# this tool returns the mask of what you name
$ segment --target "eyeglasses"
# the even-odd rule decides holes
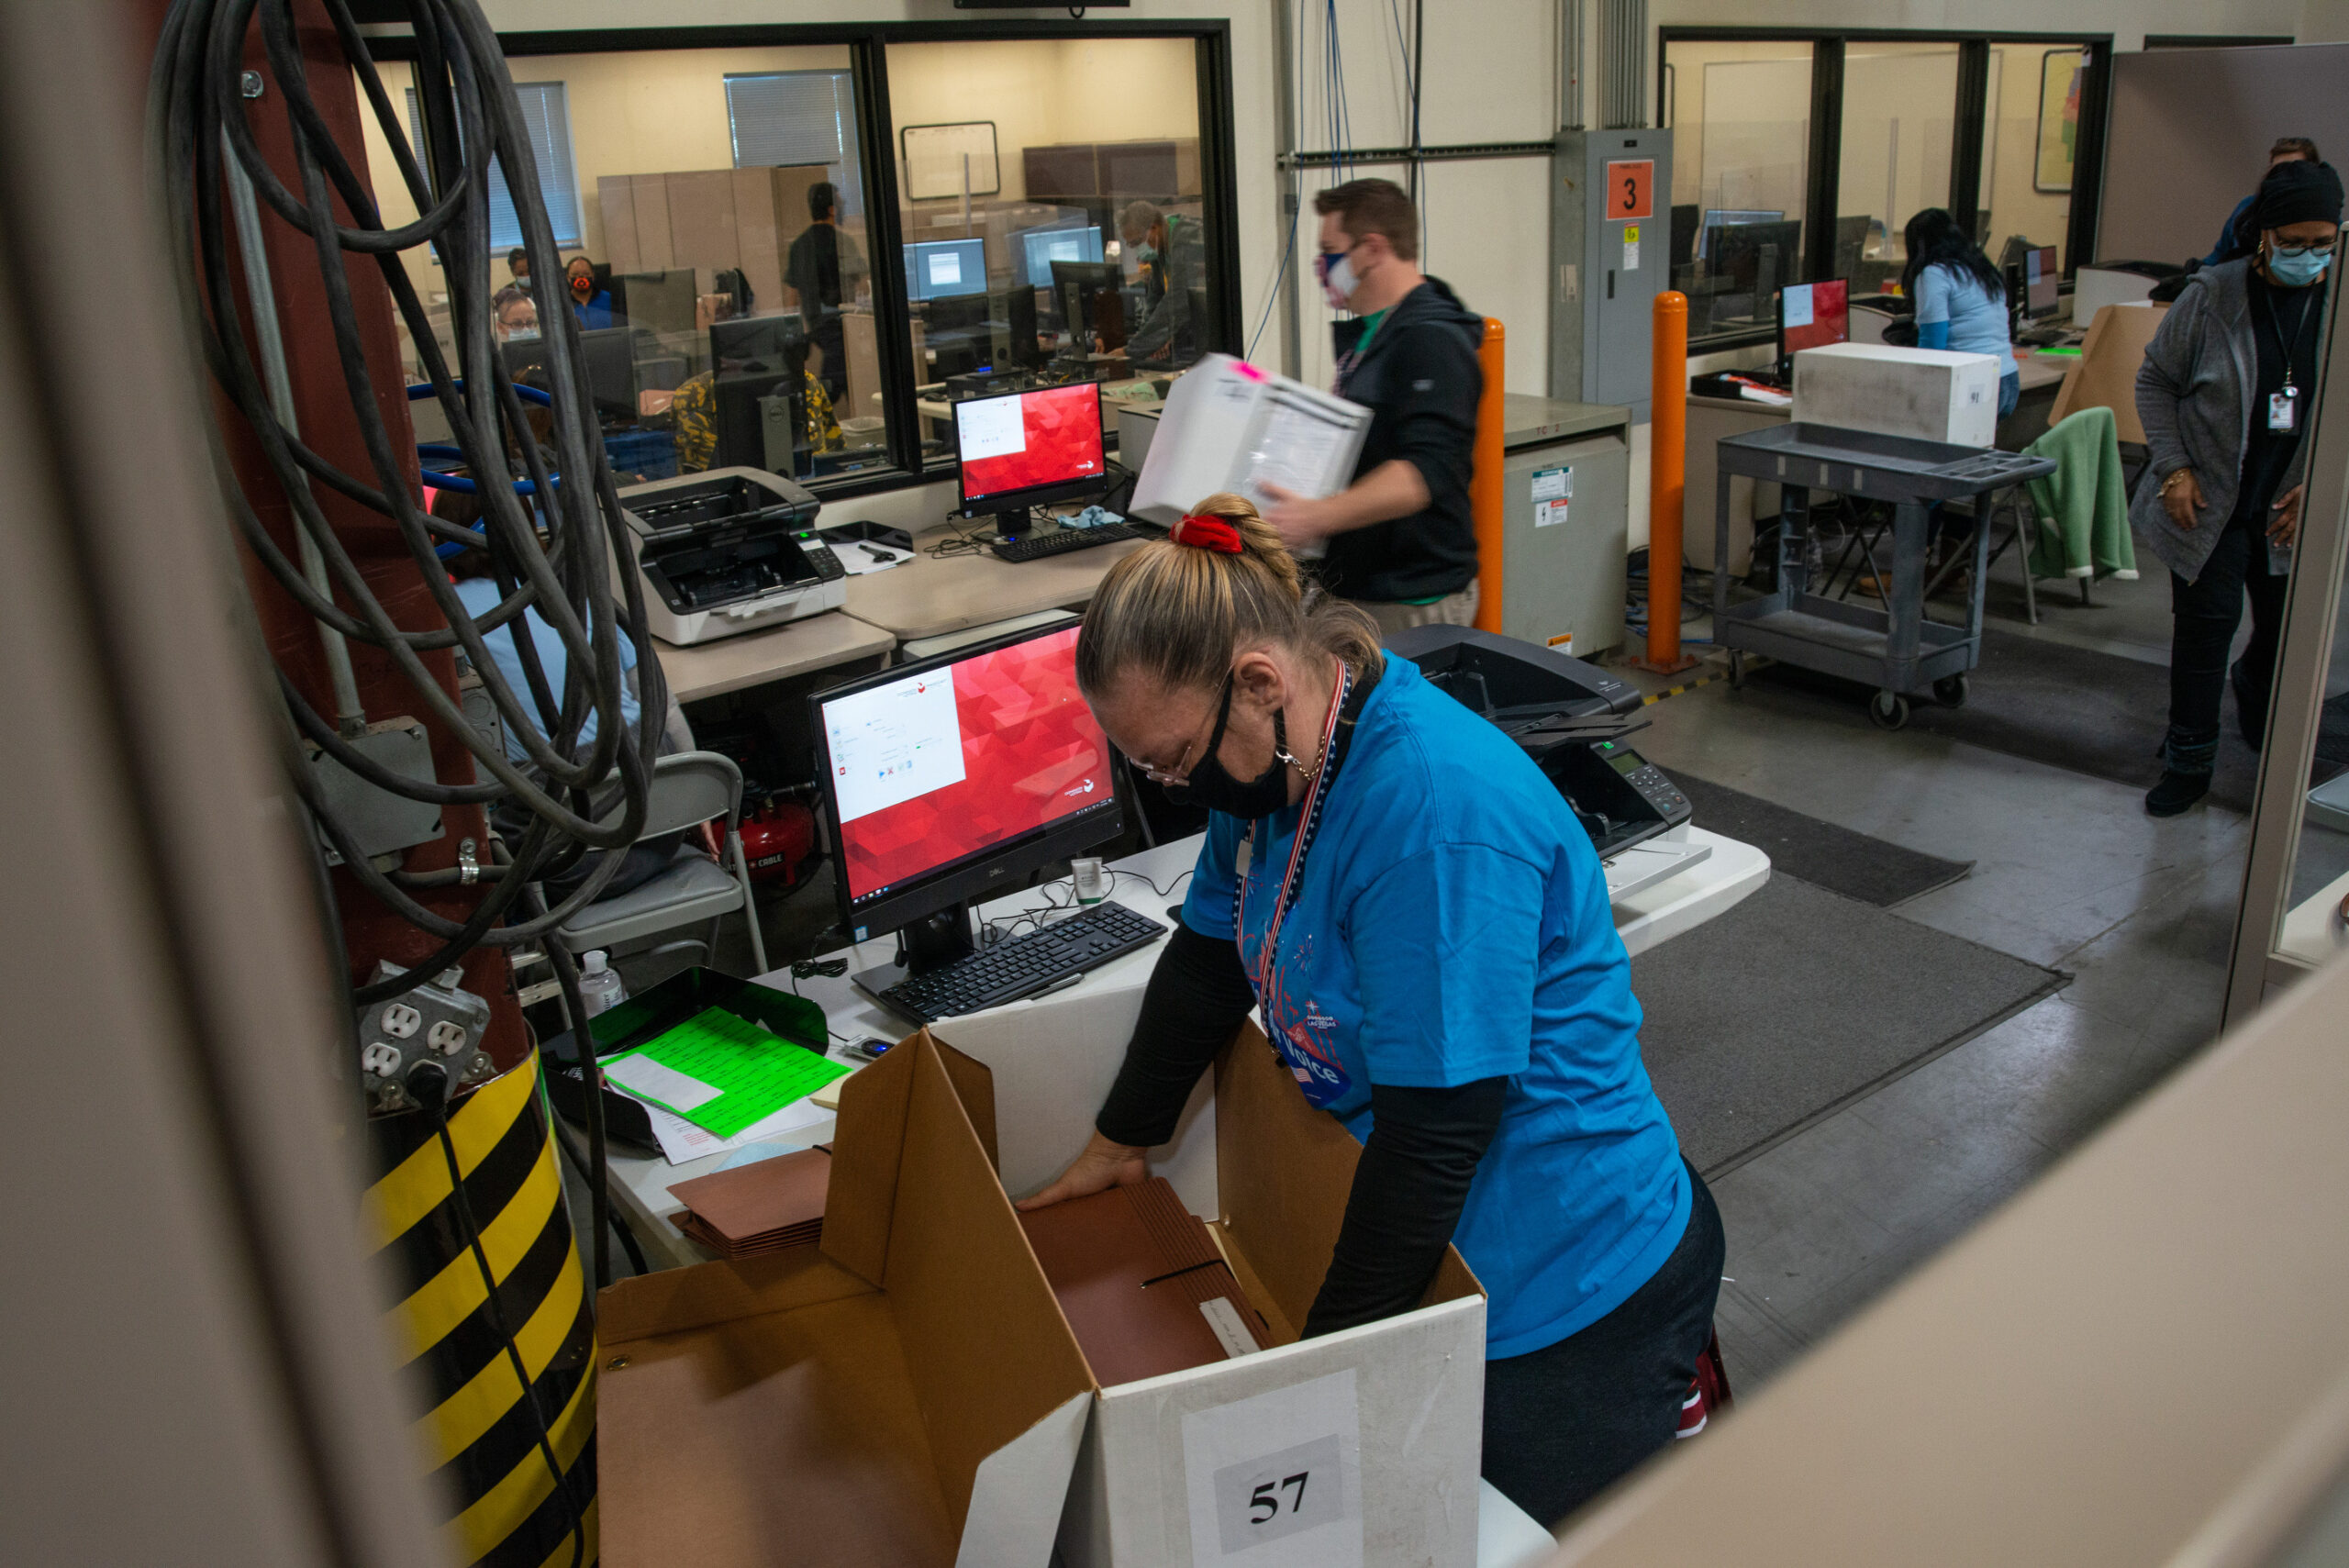
[[[1188,784],[1188,766],[1195,753],[1201,751],[1208,735],[1195,734],[1181,754],[1175,766],[1170,770],[1163,770],[1147,762],[1138,763],[1145,777],[1162,786],[1183,787]],[[1229,672],[1219,692],[1217,709],[1208,721],[1208,734],[1211,736],[1215,725],[1222,717],[1232,678]]]
[[[2334,250],[2336,242],[2332,238],[2310,244],[2300,246],[2271,245],[2271,252],[2277,255],[2294,257],[2313,252],[2319,254],[2330,254]]]

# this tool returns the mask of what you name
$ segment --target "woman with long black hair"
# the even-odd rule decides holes
[[[1903,233],[1908,260],[1901,280],[1902,294],[1914,301],[1919,347],[1997,355],[2000,361],[1998,417],[2012,414],[2020,400],[2020,375],[2011,347],[2008,298],[1999,271],[1944,208],[1922,209],[1909,220]]]

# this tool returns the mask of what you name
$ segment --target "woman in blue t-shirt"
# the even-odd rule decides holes
[[[2000,362],[1998,417],[2012,414],[2020,400],[2020,374],[2012,350],[2007,293],[1998,270],[1946,210],[1935,207],[1918,212],[1906,225],[1904,239],[1908,259],[1901,281],[1902,293],[1914,301],[1919,347],[1996,355]]]
[[[1253,1006],[1309,1101],[1364,1143],[1341,1235],[1303,1333],[1322,1335],[1414,1308],[1452,1241],[1489,1293],[1483,1473],[1540,1521],[1555,1522],[1672,1439],[1709,1336],[1724,1244],[1712,1198],[1687,1162],[1642,1064],[1628,965],[1594,848],[1564,799],[1515,742],[1379,647],[1375,627],[1355,608],[1306,594],[1298,566],[1246,500],[1219,495],[1111,571],[1090,605],[1076,651],[1079,684],[1111,740],[1150,774],[1210,808],[1209,827],[1181,921],[1155,967],[1136,1031],[1089,1148],[1030,1208],[1143,1179],[1145,1151],[1169,1138],[1197,1079]]]

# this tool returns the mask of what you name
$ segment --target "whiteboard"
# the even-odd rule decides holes
[[[901,128],[900,138],[907,200],[958,196],[964,194],[964,160],[968,159],[969,195],[994,195],[1001,189],[995,123],[982,121]]]

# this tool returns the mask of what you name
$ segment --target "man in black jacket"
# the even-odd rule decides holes
[[[837,189],[827,181],[811,186],[807,194],[813,224],[794,239],[787,255],[784,281],[795,294],[808,340],[823,351],[818,378],[826,393],[837,402],[844,397],[846,387],[842,305],[853,301],[867,268],[855,241],[839,228]]]
[[[1388,636],[1418,625],[1470,625],[1475,614],[1477,558],[1468,493],[1482,373],[1477,354],[1485,326],[1442,281],[1424,276],[1418,265],[1418,218],[1407,194],[1390,181],[1363,178],[1336,186],[1315,198],[1321,219],[1317,270],[1331,305],[1353,312],[1353,319],[1336,323],[1337,393],[1375,411],[1353,484],[1336,495],[1315,501],[1278,492],[1268,517],[1293,549],[1327,547],[1315,571],[1330,592],[1361,605]]]

